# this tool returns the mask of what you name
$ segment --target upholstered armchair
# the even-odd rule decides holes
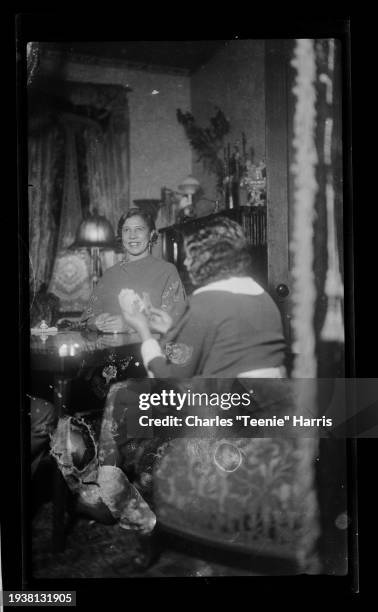
[[[282,571],[318,571],[316,544],[319,533],[318,510],[314,479],[314,459],[316,451],[316,441],[312,438],[276,438],[201,439],[178,439],[170,441],[154,473],[154,507],[158,525],[164,530],[193,541],[250,557],[264,557]]]
[[[94,472],[91,465],[79,466],[80,478],[75,480],[75,490],[92,514],[104,505],[125,529],[136,528],[144,538],[145,550],[144,565],[148,565],[159,553],[159,543],[164,545],[164,536],[171,535],[175,539],[205,546],[246,560],[251,570],[260,572],[263,564],[267,572],[298,573],[319,571],[317,545],[320,532],[315,476],[315,461],[318,450],[318,440],[313,437],[265,437],[262,431],[260,437],[227,437],[212,427],[208,438],[194,432],[190,437],[155,437],[154,433],[138,426],[140,411],[138,404],[139,395],[166,386],[167,382],[144,379],[129,380],[113,385],[108,395],[98,444],[94,444]],[[61,463],[67,448],[77,451],[77,443],[71,439],[69,418],[60,421],[52,446],[52,452],[62,469],[79,469],[75,464],[75,455],[69,456]],[[286,397],[278,379],[277,385],[262,384],[258,394],[262,398],[265,389],[275,412],[288,409]],[[209,390],[228,381],[203,381]],[[92,470],[91,477],[87,477],[88,470]],[[267,404],[269,399],[260,399]]]

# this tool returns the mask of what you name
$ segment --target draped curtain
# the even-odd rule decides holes
[[[84,213],[97,209],[99,213],[105,215],[115,229],[121,215],[128,206],[128,181],[129,175],[128,152],[128,134],[125,124],[122,128],[122,122],[112,114],[105,132],[95,126],[86,126],[79,132],[77,137],[79,150],[82,151],[80,169],[80,179]]]
[[[59,127],[55,126],[47,131],[43,129],[39,133],[29,136],[28,157],[29,209],[29,248],[31,269],[30,276],[32,283],[33,295],[43,283],[48,283],[52,273],[54,258],[57,246],[61,207],[62,179],[64,160],[64,134]]]
[[[344,329],[343,306],[344,297],[343,262],[342,142],[341,91],[341,50],[338,41],[331,39],[299,39],[295,41],[291,65],[295,71],[292,92],[294,99],[294,110],[292,148],[294,160],[291,169],[293,184],[292,223],[292,238],[291,243],[293,287],[292,301],[293,307],[292,326],[294,339],[294,351],[297,355],[294,371],[295,378],[344,377]]]
[[[90,268],[90,260],[88,252],[84,250],[73,251],[69,248],[74,242],[77,229],[82,219],[82,210],[79,185],[78,160],[76,146],[76,132],[80,127],[80,120],[73,116],[63,116],[62,120],[65,134],[65,158],[61,210],[57,246],[57,251],[49,287],[50,292],[59,298],[61,311],[76,312],[82,310],[88,301],[91,293]]]
[[[75,131],[77,127],[75,123],[66,118],[63,123],[65,135],[65,160],[62,197],[62,204],[60,220],[58,244],[58,248],[63,249],[68,248],[74,241],[77,228],[82,218],[82,210],[79,186],[78,177],[78,168],[76,147],[75,140]]]
[[[82,219],[96,208],[99,213],[106,216],[115,230],[119,218],[128,206],[129,190],[128,106],[126,89],[118,86],[99,86],[90,84],[64,83],[64,89],[59,91],[61,102],[54,108],[41,105],[41,112],[36,111],[29,119],[29,177],[30,190],[29,197],[29,234],[31,273],[35,291],[44,283],[63,301],[63,310],[79,310],[84,307],[90,293],[89,270],[89,256],[85,251],[77,252],[67,251],[68,246],[74,241],[76,229]],[[108,253],[102,262],[105,268],[114,262],[114,253]]]

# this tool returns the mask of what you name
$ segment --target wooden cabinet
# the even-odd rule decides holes
[[[193,288],[184,265],[185,254],[184,251],[184,240],[185,236],[198,230],[201,226],[211,219],[218,216],[226,216],[234,220],[242,226],[248,241],[252,258],[252,273],[255,279],[266,288],[268,284],[267,251],[266,222],[266,207],[241,207],[228,210],[222,210],[216,213],[203,217],[192,219],[180,224],[176,224],[166,228],[160,229],[160,233],[162,241],[162,254],[165,259],[175,264],[184,283],[186,290],[190,293]]]

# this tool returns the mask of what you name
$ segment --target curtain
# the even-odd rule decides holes
[[[34,292],[38,290],[42,283],[49,284],[56,252],[62,200],[62,182],[64,158],[64,135],[59,126],[52,126],[47,129],[43,128],[29,135],[28,150],[29,215],[29,233],[30,273],[31,282]]]
[[[318,372],[319,377],[344,377],[344,282],[343,259],[343,209],[342,166],[343,152],[341,103],[342,105],[340,43],[333,39],[319,39],[315,43],[317,77],[316,86],[316,94],[317,124],[315,133],[318,156],[318,162],[316,175],[318,186],[316,201],[316,217],[314,223],[314,244],[315,258],[314,265],[317,294],[314,322],[316,337],[316,349],[319,367]]]
[[[77,229],[82,219],[82,211],[78,177],[78,167],[76,145],[76,132],[79,124],[75,117],[62,116],[65,134],[65,158],[62,203],[58,236],[58,248],[50,283],[49,291],[58,297],[60,301],[60,310],[66,313],[81,312],[85,307],[91,294],[90,263],[89,254],[83,250],[73,251],[69,248],[74,242]]]
[[[82,219],[82,214],[81,201],[78,182],[78,171],[77,156],[75,140],[75,134],[76,124],[68,120],[64,120],[65,138],[65,157],[64,178],[62,200],[62,206],[60,220],[58,244],[58,248],[67,248],[74,242],[76,233],[78,226]]]
[[[124,88],[104,87],[95,88],[88,86],[87,88],[79,87],[73,87],[71,94],[71,100],[77,104],[89,101],[94,108],[104,105],[103,119],[96,123],[92,121],[78,129],[76,139],[78,154],[79,179],[83,216],[95,209],[107,218],[116,233],[119,217],[129,208],[129,134],[128,101]],[[100,253],[103,270],[114,264],[117,258],[115,252],[103,251]]]
[[[295,80],[292,91],[295,97],[294,125],[292,143],[294,163],[291,168],[294,180],[292,215],[293,222],[292,255],[292,271],[294,280],[292,325],[297,351],[292,377],[300,379],[298,405],[305,407],[307,412],[317,416],[332,414],[332,405],[337,406],[335,381],[344,377],[343,271],[342,266],[342,154],[341,119],[341,68],[339,43],[332,39],[299,39],[295,41],[292,65],[295,70]],[[324,572],[334,575],[346,575],[348,563],[348,525],[342,522],[347,516],[347,470],[345,441],[331,434],[319,437],[317,451],[315,438],[308,440],[309,446],[313,441],[317,463],[317,498],[321,528],[318,545]]]
[[[94,109],[91,118],[96,114],[96,121],[87,121],[77,132],[77,143],[79,163],[79,177],[83,214],[96,208],[100,214],[105,214],[115,230],[120,216],[128,208],[129,200],[129,130],[127,88],[112,86],[101,86],[72,84],[69,94],[69,100],[78,108],[85,106]]]
[[[291,251],[292,255],[292,272],[294,283],[292,299],[293,307],[292,327],[295,340],[294,349],[298,356],[294,369],[295,377],[343,377],[343,357],[344,335],[343,304],[344,295],[342,262],[343,258],[342,169],[341,108],[341,76],[340,47],[334,39],[298,39],[295,44],[292,66],[296,69],[295,82],[292,91],[295,96],[294,124],[292,145],[294,162],[291,169],[293,177],[293,202]]]
[[[74,240],[76,230],[83,217],[95,208],[109,220],[115,230],[120,216],[128,208],[129,196],[129,160],[127,87],[86,84],[65,82],[52,98],[51,92],[38,91],[38,83],[33,86],[29,100],[31,109],[29,143],[29,242],[32,282],[35,293],[43,282],[59,295],[65,304],[64,310],[76,310],[84,307],[89,291],[88,268],[89,262],[85,252],[65,251]],[[102,254],[104,269],[115,262],[115,253]]]
[[[87,126],[79,133],[80,149],[84,153],[80,170],[80,179],[84,193],[84,211],[97,209],[99,213],[105,215],[112,225],[116,229],[119,218],[128,206],[128,179],[129,175],[128,158],[128,135],[119,118],[112,115],[106,131],[102,131],[99,127]]]

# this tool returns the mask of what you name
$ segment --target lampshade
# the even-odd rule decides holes
[[[91,214],[81,222],[76,233],[76,237],[75,242],[71,245],[71,249],[86,247],[95,247],[112,249],[116,247],[116,242],[113,229],[110,223],[105,216],[99,215],[97,210],[95,208],[92,214]]]
[[[192,195],[196,192],[200,185],[199,181],[192,176],[190,175],[179,185],[178,189],[182,192],[187,195]]]

